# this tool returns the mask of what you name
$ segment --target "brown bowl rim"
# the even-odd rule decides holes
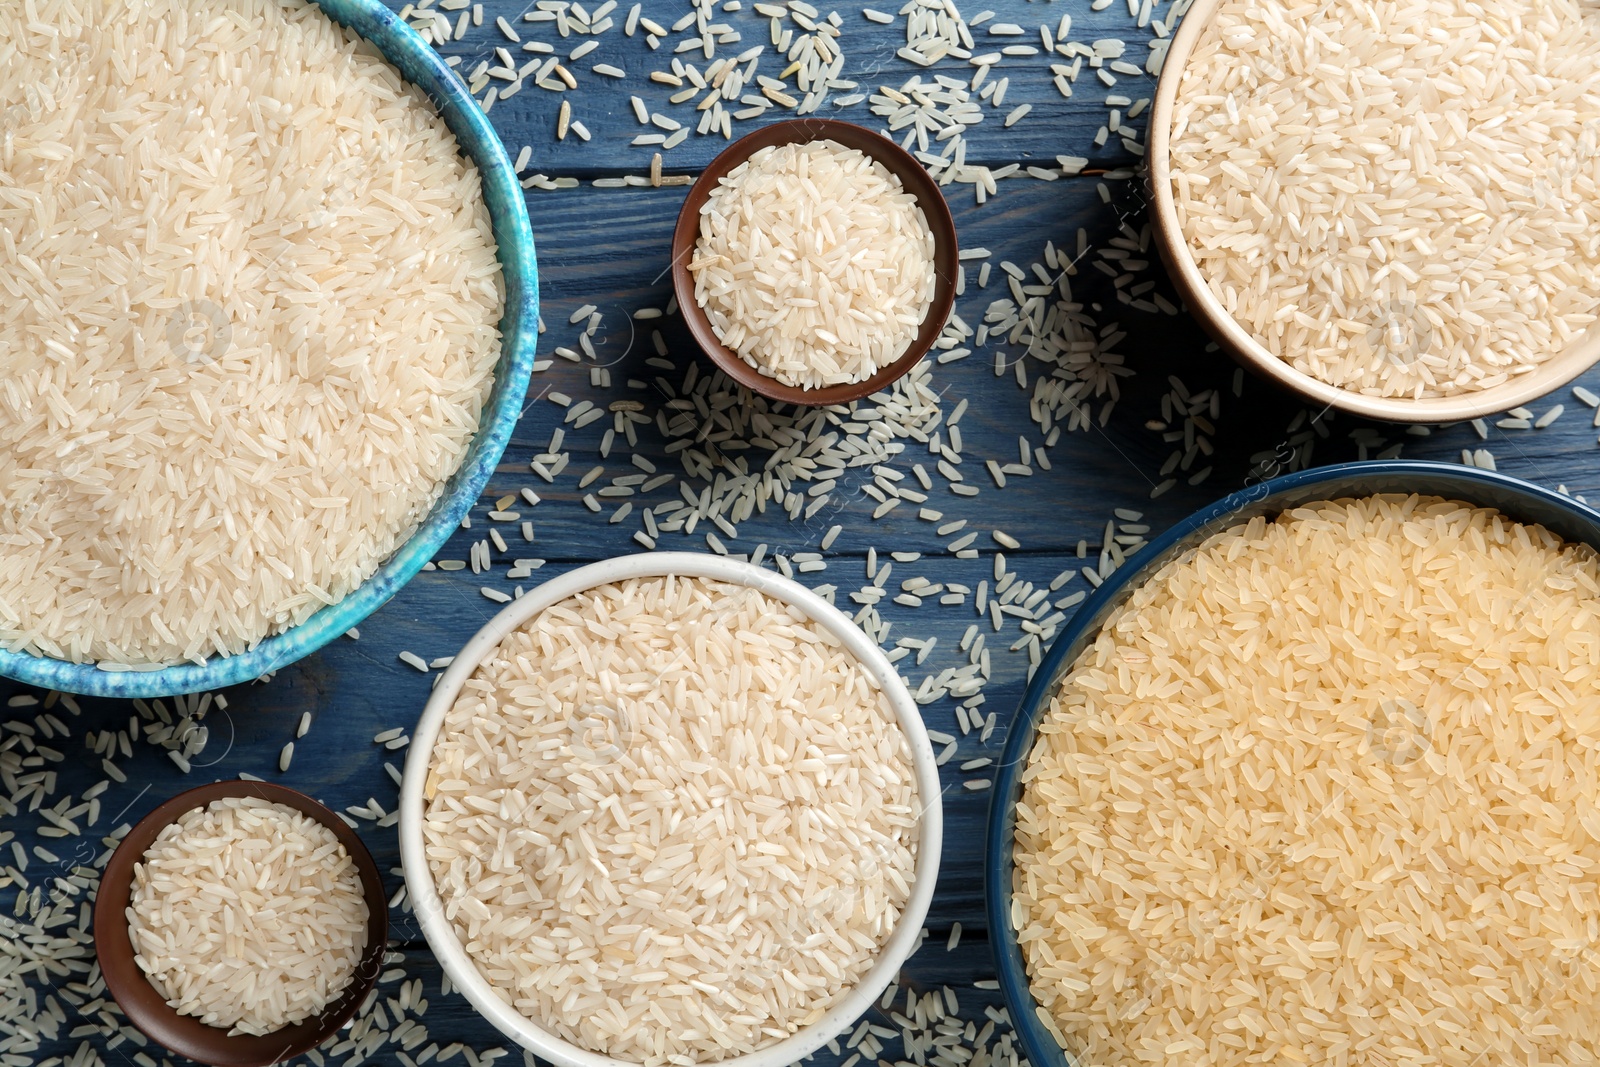
[[[1490,389],[1422,399],[1371,396],[1332,385],[1299,371],[1273,355],[1242,328],[1211,291],[1194,260],[1180,226],[1173,197],[1170,151],[1171,126],[1180,82],[1186,62],[1223,0],[1194,0],[1172,38],[1150,113],[1147,149],[1151,195],[1150,215],[1155,242],[1174,284],[1191,315],[1214,341],[1240,364],[1324,408],[1335,408],[1369,418],[1400,423],[1440,423],[1464,421],[1510,410],[1560,388],[1600,361],[1600,330],[1592,327],[1583,338],[1531,370]]]
[[[918,160],[889,137],[866,127],[836,119],[809,117],[773,122],[739,138],[712,160],[689,189],[676,223],[672,243],[672,282],[679,310],[692,336],[716,366],[735,382],[770,399],[799,405],[820,406],[847,403],[875,393],[902,377],[933,348],[954,306],[959,257],[958,232],[942,190]],[[688,265],[698,238],[700,210],[719,180],[761,148],[827,138],[867,154],[898,176],[906,189],[914,194],[934,235],[935,286],[933,298],[919,333],[897,360],[860,382],[809,389],[788,386],[759,371],[722,344],[694,297],[694,283]]]
[[[376,984],[386,950],[388,927],[387,903],[378,867],[360,837],[331,810],[303,793],[278,784],[235,779],[194,787],[164,802],[137,823],[118,846],[102,874],[93,916],[96,953],[107,990],[135,1028],[168,1050],[212,1067],[264,1067],[306,1052],[333,1036],[352,1018]],[[135,963],[126,917],[134,867],[164,828],[188,811],[228,797],[256,797],[299,810],[331,829],[355,862],[369,909],[367,946],[346,991],[319,1015],[266,1035],[229,1036],[227,1031],[174,1011]]]

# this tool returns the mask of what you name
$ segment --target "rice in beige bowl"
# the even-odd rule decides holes
[[[1061,682],[1028,758],[1017,816],[1012,914],[1040,1018],[1079,1063],[1114,1067],[1162,1063],[1232,1067],[1248,1064],[1592,1067],[1600,1058],[1600,566],[1596,553],[1489,510],[1435,498],[1381,496],[1312,504],[1225,530],[1160,568],[1110,617]]]
[[[477,429],[499,352],[503,283],[478,175],[430,103],[369,46],[302,0],[0,0],[0,414],[0,646],[76,662],[140,666],[239,653],[347,596],[413,533],[462,459]]]
[[[1530,371],[1581,341],[1600,310],[1600,7],[1582,0],[1270,0],[1222,0],[1181,72],[1170,128],[1173,202],[1190,251],[1212,294],[1254,340],[1296,370],[1341,388],[1372,396],[1427,399],[1493,388]]]
[[[476,670],[446,715],[430,756],[424,793],[423,848],[445,914],[467,956],[497,996],[540,1027],[586,1050],[649,1066],[719,1061],[774,1044],[816,1022],[869,972],[907,907],[918,851],[919,804],[910,747],[881,688],[836,636],[794,607],[744,585],[669,575],[591,588],[546,608],[511,633]]]

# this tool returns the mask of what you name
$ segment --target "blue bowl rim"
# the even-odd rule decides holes
[[[1083,602],[1041,660],[1010,723],[985,825],[984,892],[988,935],[1004,1000],[1028,1061],[1036,1067],[1068,1067],[1073,1061],[1036,1016],[1038,1006],[1031,994],[1025,961],[1011,925],[1012,846],[1020,779],[1042,712],[1064,669],[1099,630],[1106,616],[1161,563],[1207,536],[1243,520],[1241,513],[1255,505],[1272,512],[1272,501],[1329,483],[1348,483],[1381,477],[1431,477],[1471,484],[1563,512],[1592,529],[1588,536],[1577,538],[1600,550],[1600,511],[1570,497],[1506,474],[1439,461],[1388,460],[1354,462],[1317,467],[1250,485],[1196,511],[1155,538],[1129,559]],[[1285,508],[1314,500],[1399,491],[1379,488],[1369,490],[1341,489],[1284,503]],[[1416,489],[1426,495],[1437,495],[1432,490]]]
[[[33,686],[84,695],[122,698],[155,697],[210,690],[258,679],[314,652],[362,622],[397,593],[445,543],[469,511],[495,469],[520,416],[534,360],[539,306],[538,270],[526,202],[502,140],[452,68],[412,28],[378,0],[313,0],[330,19],[367,39],[408,82],[428,96],[456,138],[462,152],[476,163],[492,221],[507,299],[501,323],[502,349],[490,394],[465,457],[418,528],[354,591],[293,627],[269,636],[240,654],[142,671],[108,671],[93,663],[74,663],[29,653],[0,650],[0,676]]]

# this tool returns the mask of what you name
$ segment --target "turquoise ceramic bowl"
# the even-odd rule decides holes
[[[391,598],[436,554],[470,509],[491,476],[519,417],[534,359],[538,318],[538,280],[534,246],[523,192],[500,138],[457,76],[421,37],[378,0],[319,0],[324,13],[373,43],[405,79],[426,93],[480,174],[503,270],[507,302],[501,323],[502,351],[479,430],[460,468],[447,480],[444,492],[414,534],[361,586],[341,601],[322,609],[300,625],[261,641],[253,650],[233,656],[213,658],[203,665],[185,664],[147,671],[105,671],[91,664],[75,664],[24,653],[0,651],[0,676],[43,688],[93,696],[152,697],[203,691],[254,680],[309,655],[360,623]]]
[[[1012,721],[993,792],[987,823],[985,890],[989,937],[1004,998],[1027,1060],[1036,1067],[1083,1067],[1063,1050],[1037,1016],[1024,959],[1011,920],[1015,809],[1021,793],[1021,775],[1032,749],[1037,728],[1060,681],[1113,612],[1160,566],[1220,531],[1259,516],[1269,516],[1314,501],[1388,493],[1433,495],[1496,509],[1517,522],[1541,524],[1565,540],[1600,548],[1600,512],[1567,496],[1508,475],[1442,462],[1394,460],[1349,463],[1309,469],[1250,486],[1198,511],[1152,541],[1114,573],[1081,606],[1043,658]]]

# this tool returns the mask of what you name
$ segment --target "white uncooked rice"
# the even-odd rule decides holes
[[[369,913],[356,865],[330,829],[299,811],[254,797],[221,799],[189,812],[163,829],[136,867],[127,915],[137,964],[175,1010],[236,1034],[267,1034],[315,1016],[339,997],[352,980],[366,945]]]
[[[716,1061],[771,1044],[817,1020],[870,969],[906,903],[915,863],[919,810],[909,746],[874,678],[831,635],[794,608],[744,586],[668,576],[597,587],[546,609],[509,636],[469,681],[441,727],[426,782],[425,849],[449,922],[486,981],[522,1014],[585,1049],[648,1065]]]
[[[933,236],[921,207],[893,172],[863,153],[828,140],[764,147],[721,179],[701,209],[700,232],[690,270],[694,273],[696,298],[721,342],[760,372],[792,387],[813,388],[862,381],[899,358],[916,338],[932,304],[935,282]]]
[[[1315,1067],[1500,1064],[1590,1067],[1600,1059],[1600,556],[1488,509],[1431,498],[1388,496],[1312,504],[1223,531],[1160,569],[1112,616],[1060,685],[1029,757],[1018,814],[1012,914],[1043,1023],[1085,1064],[1300,1064]]]
[[[1248,334],[1299,371],[1349,390],[1380,396],[1430,397],[1491,388],[1568,349],[1594,321],[1600,293],[1600,7],[1575,0],[1354,0],[1349,3],[1224,1],[1182,73],[1172,127],[1173,192],[1180,223],[1210,289]]]
[[[500,347],[501,277],[478,175],[430,104],[369,47],[300,0],[41,0],[0,14],[0,281],[0,644],[73,661],[148,664],[239,652],[349,594],[415,529],[464,455],[477,426]]]

